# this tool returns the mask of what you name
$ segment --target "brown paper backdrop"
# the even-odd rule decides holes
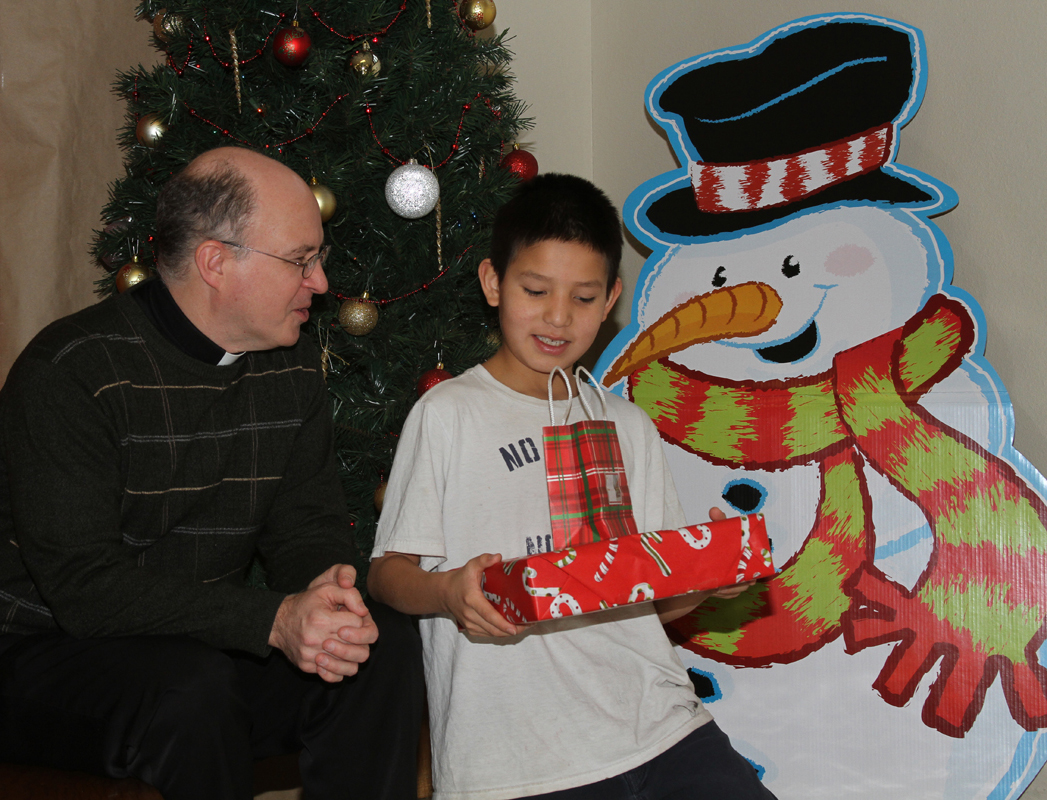
[[[136,0],[0,0],[0,383],[4,380],[15,358],[32,336],[47,323],[94,302],[93,283],[101,274],[89,254],[93,230],[100,227],[100,212],[106,201],[108,184],[122,173],[122,154],[115,141],[127,105],[110,90],[117,73],[141,63],[156,64],[160,54],[152,47],[150,23],[135,19]]]

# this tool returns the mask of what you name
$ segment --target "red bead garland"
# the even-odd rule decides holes
[[[434,170],[444,166],[454,155],[458,150],[466,113],[472,108],[472,104],[467,102],[463,105],[454,140],[450,147],[450,153],[439,163],[429,168]],[[401,165],[408,164],[407,160],[401,159],[393,155],[390,150],[383,145],[379,138],[375,129],[372,117],[374,107],[368,103],[365,107],[365,112],[373,137],[381,152],[392,160]],[[478,92],[475,99],[482,99],[493,116],[497,119],[501,116],[500,109],[493,108],[489,97],[485,97]]]
[[[257,144],[234,136],[228,131],[202,115],[182,101],[183,105],[190,115],[210,125],[216,131],[227,137],[248,147],[263,148],[267,149],[274,148],[278,149],[301,140],[314,132],[316,127],[323,121],[336,105],[340,103],[347,95],[339,95],[320,116],[317,120],[302,133],[292,138],[276,144]]]
[[[384,299],[364,298],[359,297],[353,298],[361,302],[375,303],[380,306],[384,306],[390,303],[405,299],[418,293],[427,290],[438,280],[449,272],[452,267],[444,267],[434,278],[417,288],[397,297]],[[349,299],[351,295],[343,295],[330,289],[328,293],[343,301]],[[468,252],[472,249],[472,244],[456,258],[456,263],[461,261]]]
[[[367,38],[371,38],[375,44],[377,41],[377,37],[384,35],[389,31],[406,9],[407,4],[407,0],[403,0],[399,10],[390,22],[383,28],[372,33],[346,35],[338,31],[322,19],[317,11],[310,6],[306,6],[316,21],[333,34],[350,42],[354,42],[360,39]]]
[[[193,45],[193,39],[190,35],[187,46],[187,55],[180,69],[175,63],[173,55],[168,50],[167,63],[181,78],[187,68],[192,55]]]
[[[264,53],[266,45],[286,18],[287,14],[281,13],[276,24],[270,30],[263,41],[262,46],[258,48],[252,56],[244,59],[239,59],[235,62],[240,66],[243,66],[253,61],[259,57]],[[223,61],[215,49],[212,43],[211,37],[207,29],[206,18],[205,13],[205,21],[203,26],[204,38],[208,44],[215,60],[223,67],[227,69],[233,66],[233,61]]]
[[[447,267],[442,270],[431,280],[423,284],[417,288],[397,297],[392,298],[378,299],[356,297],[357,301],[376,304],[381,306],[404,299],[420,292],[428,290],[432,285],[449,271],[451,267]],[[338,299],[343,301],[351,297],[348,295],[343,295],[330,289],[329,293]]]
[[[255,143],[233,136],[230,132],[202,115],[182,100],[182,104],[191,116],[209,125],[216,131],[227,137],[248,147],[269,148],[280,148],[296,142],[313,133],[334,107],[348,95],[339,95],[325,110],[315,122],[306,129],[303,133],[282,142],[273,144],[263,144]],[[462,114],[458,124],[455,140],[447,157],[433,168],[437,168],[445,165],[459,148],[459,142],[465,114],[473,107],[469,102],[462,106]],[[373,137],[384,155],[402,165],[408,163],[392,155],[391,151],[384,147],[379,140],[371,118],[372,108],[371,104],[365,104],[365,110]],[[492,108],[490,98],[481,97],[495,118],[499,118],[501,113],[498,109]]]

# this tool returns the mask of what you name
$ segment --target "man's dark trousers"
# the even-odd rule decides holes
[[[381,604],[368,603],[380,635],[357,675],[334,685],[300,671],[276,650],[264,659],[234,652],[221,651],[187,637],[158,636],[79,640],[62,633],[0,636],[0,760],[67,768],[119,777],[134,776],[156,787],[167,800],[246,800],[252,797],[254,760],[298,750],[306,800],[416,798],[416,750],[423,700],[420,640],[409,619]]]

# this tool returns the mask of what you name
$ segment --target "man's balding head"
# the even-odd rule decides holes
[[[202,153],[164,186],[157,206],[157,249],[159,270],[177,305],[198,330],[228,352],[258,351],[295,344],[308,317],[313,295],[326,293],[328,286],[322,263],[309,262],[322,252],[324,235],[318,204],[308,185],[297,173],[273,159],[243,148],[221,148]]]
[[[160,275],[169,283],[183,280],[188,273],[196,247],[207,239],[241,241],[259,201],[257,186],[260,181],[295,178],[304,184],[298,176],[282,164],[253,151],[235,147],[223,147],[202,153],[166,183],[161,191],[157,203],[155,244]]]

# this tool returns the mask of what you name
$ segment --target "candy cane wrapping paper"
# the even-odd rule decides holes
[[[640,533],[507,561],[485,569],[481,586],[487,599],[512,623],[531,622],[590,612],[702,590],[714,589],[775,574],[763,514],[753,514],[676,529]]]

